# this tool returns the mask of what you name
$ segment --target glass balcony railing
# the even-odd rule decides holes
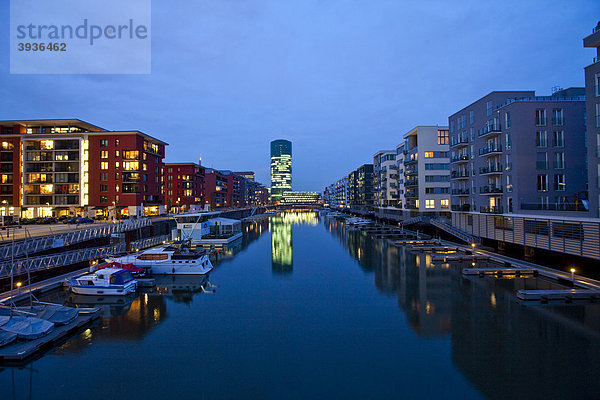
[[[501,194],[504,192],[503,191],[502,187],[497,186],[493,185],[485,185],[480,188],[480,193],[483,194]]]
[[[469,161],[469,156],[466,154],[458,154],[460,155],[455,155],[451,157],[451,161],[452,163],[459,162]]]
[[[499,214],[503,213],[503,211],[502,207],[498,206],[481,206],[480,208],[480,212],[483,213],[490,213]]]
[[[451,210],[454,211],[458,211],[467,212],[471,210],[471,208],[470,204],[461,204],[459,205],[451,205]]]
[[[500,163],[494,163],[496,164],[491,164],[480,168],[479,173],[482,175],[496,173],[502,173],[503,171],[503,165]]]
[[[520,203],[521,210],[533,210],[556,211],[560,211],[567,212],[571,211],[576,212],[586,212],[590,210],[587,204],[581,203],[568,204],[564,203],[552,203],[548,204],[532,203]]]
[[[495,124],[489,125],[483,128],[478,131],[478,136],[480,137],[488,135],[500,133],[502,131],[501,128],[501,124],[497,123],[499,124]]]
[[[484,155],[497,153],[502,152],[502,145],[498,144],[497,144],[495,145],[494,145],[482,148],[479,149],[479,154],[480,156]]]

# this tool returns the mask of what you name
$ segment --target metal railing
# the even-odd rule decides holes
[[[494,146],[490,146],[482,148],[479,149],[479,156],[489,154],[491,153],[502,152],[502,146],[499,144],[498,144]]]
[[[537,203],[521,203],[520,207],[522,211],[523,210],[541,210],[556,211],[560,211],[571,212],[569,211],[585,212],[589,211],[589,205],[582,202],[580,203],[547,203],[543,204]]]
[[[0,263],[0,278],[10,276],[12,270],[15,276],[28,272],[34,272],[42,270],[46,270],[101,258],[126,251],[126,243],[122,242],[115,244],[91,248],[82,249],[66,252],[49,255],[16,260],[11,266],[10,261]],[[131,242],[130,247],[134,251],[154,246],[169,240],[168,235],[162,235]]]
[[[112,234],[134,230],[151,225],[152,221],[148,218],[141,218],[139,219],[132,219],[110,224],[104,224],[85,229],[80,229],[60,234],[43,236],[24,240],[16,241],[13,248],[12,244],[8,244],[0,245],[0,260],[7,260],[13,257],[21,257],[27,254],[33,254],[53,248],[63,247],[97,238],[106,237]]]
[[[503,171],[503,167],[501,163],[497,163],[493,164],[490,164],[484,167],[481,167],[479,172],[482,176],[484,174],[495,173],[502,173]]]
[[[467,232],[460,229],[452,225],[437,219],[431,219],[429,222],[433,225],[462,240],[468,243],[473,243],[480,244],[480,238]]]

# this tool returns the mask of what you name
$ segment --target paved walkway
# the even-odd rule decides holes
[[[41,289],[61,286],[64,281],[89,272],[89,268],[85,268],[35,283],[29,286],[25,285],[18,289],[13,290],[12,294],[14,297],[14,301],[17,302],[28,297],[29,291],[34,292]],[[0,303],[4,303],[10,300],[11,296],[11,292],[9,291],[0,294]]]

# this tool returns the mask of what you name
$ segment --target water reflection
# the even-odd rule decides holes
[[[486,397],[494,399],[517,398],[598,398],[600,382],[596,377],[596,366],[600,364],[600,304],[565,304],[526,306],[517,303],[515,292],[519,289],[557,289],[557,284],[537,278],[500,279],[475,277],[467,278],[460,273],[462,265],[438,263],[432,263],[430,254],[413,254],[404,247],[396,247],[391,241],[373,238],[362,231],[349,229],[341,220],[325,219],[325,227],[348,251],[363,270],[373,271],[375,287],[384,294],[397,294],[399,307],[406,316],[410,326],[417,335],[426,339],[432,337],[449,337],[453,362],[461,373]]]
[[[316,226],[319,222],[319,217],[317,212],[304,212],[284,211],[270,217],[269,222],[269,230],[271,233],[271,250],[272,272],[278,274],[290,274],[293,270],[293,225],[309,225]]]

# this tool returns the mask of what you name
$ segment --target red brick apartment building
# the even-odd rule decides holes
[[[195,163],[166,163],[165,186],[165,203],[167,212],[172,213],[180,213],[190,211],[194,211],[198,208],[202,208],[205,204],[204,193],[204,184],[205,168]]]
[[[163,214],[164,210],[163,184],[165,147],[166,143],[139,131],[110,131],[77,119],[60,120],[34,120],[0,121],[0,214],[5,215],[15,215],[25,218],[68,215],[77,215],[106,218]]]

